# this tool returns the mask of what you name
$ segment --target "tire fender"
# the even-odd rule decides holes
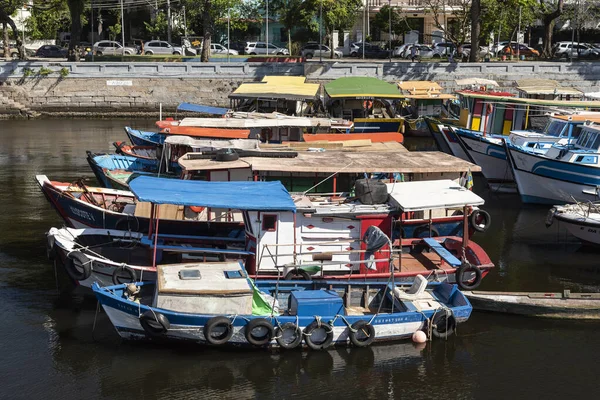
[[[415,238],[423,238],[430,237],[429,234],[429,226],[427,225],[422,225],[415,228],[412,236]],[[431,226],[431,237],[436,237],[440,236],[439,232],[435,226]]]
[[[74,280],[78,281],[82,281],[87,279],[91,276],[92,270],[92,261],[85,255],[79,251],[72,251],[66,255],[65,268],[68,275]],[[81,271],[77,269],[81,267]]]
[[[159,312],[152,310],[147,310],[139,317],[140,323],[142,327],[147,334],[152,337],[158,337],[163,335],[167,333],[170,328],[170,323],[167,317],[163,314]]]
[[[119,285],[127,283],[132,283],[136,281],[137,277],[136,272],[130,267],[124,264],[116,268],[115,268],[112,276],[112,280],[115,285]],[[122,279],[124,274],[126,275],[125,280]]]
[[[329,324],[321,321],[315,320],[305,328],[303,332],[305,341],[308,347],[314,350],[323,350],[327,348],[332,344],[333,340],[333,327]],[[326,337],[324,341],[320,342],[315,342],[312,337],[312,335],[315,331],[321,329],[325,331]]]
[[[484,232],[488,229],[491,224],[491,216],[487,211],[479,209],[480,210],[474,210],[469,217],[469,221],[474,230],[478,232]],[[480,218],[484,218],[482,222],[479,222]]]
[[[480,284],[482,279],[482,272],[480,268],[467,262],[465,262],[455,270],[455,277],[456,283],[461,290],[473,290],[477,288]],[[472,271],[475,273],[475,277],[472,283],[468,283],[463,279],[465,274],[465,273]]]
[[[249,321],[245,328],[245,337],[248,342],[254,346],[260,347],[269,344],[274,336],[274,328],[270,321],[264,318],[256,318]],[[254,331],[258,328],[266,329],[266,333],[262,335],[258,334]]]
[[[300,269],[296,268],[291,270],[285,275],[284,280],[298,280],[311,281],[312,279],[310,275],[307,271]]]
[[[366,347],[373,343],[375,336],[375,329],[373,325],[364,320],[359,320],[352,324],[349,330],[349,337],[352,344],[357,347]]]
[[[431,321],[431,331],[433,336],[438,338],[445,339],[449,337],[455,332],[456,326],[456,320],[452,312],[448,310],[448,311],[437,312]]]
[[[213,345],[221,345],[226,343],[230,339],[233,334],[233,326],[229,318],[222,316],[217,316],[210,319],[206,323],[203,328],[203,333],[207,342]],[[223,333],[219,333],[219,328],[223,329]]]
[[[292,322],[288,322],[278,326],[275,330],[275,337],[276,341],[281,348],[288,349],[293,349],[297,347],[301,344],[303,336],[302,331],[299,327]],[[289,341],[284,337],[285,333],[290,331],[293,333],[293,340]]]

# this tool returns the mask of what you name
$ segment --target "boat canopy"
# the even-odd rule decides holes
[[[484,204],[484,200],[482,198],[471,191],[451,180],[432,180],[428,181],[399,182],[387,184],[388,192],[390,196],[390,203],[398,207],[404,212],[419,211],[444,208],[461,208],[465,206],[476,206]]]
[[[458,93],[465,98],[474,98],[486,100],[491,103],[497,103],[520,104],[528,105],[549,106],[554,106],[568,108],[600,109],[600,101],[558,100],[549,100],[526,98],[520,98],[505,96],[499,96],[475,92],[465,91],[459,91]]]
[[[463,78],[465,79],[461,79],[455,80],[455,83],[460,86],[488,86],[499,87],[499,85],[496,81],[482,78]]]
[[[183,103],[178,104],[177,111],[185,111],[201,113],[205,114],[220,115],[224,115],[228,113],[230,109],[218,107],[214,107],[189,103]]]
[[[170,204],[188,206],[202,206],[214,208],[259,211],[296,211],[296,207],[290,195],[283,185],[279,181],[267,182],[255,181],[225,182],[211,182],[170,179],[142,176],[132,180],[129,184],[131,190],[139,201],[157,204]]]
[[[402,91],[406,93],[405,97],[407,98],[421,100],[434,99],[443,100],[456,98],[456,96],[449,94],[441,93],[442,87],[437,82],[429,81],[401,81],[396,84]]]
[[[254,98],[275,99],[298,100],[316,100],[320,86],[320,84],[305,83],[307,77],[273,76],[264,76],[261,82],[249,83],[242,83],[233,93],[229,95],[229,98]]]
[[[174,146],[178,145],[183,146],[188,146],[194,149],[208,149],[206,148],[214,149],[231,148],[251,150],[259,149],[259,140],[255,139],[231,139],[227,140],[223,139],[199,139],[187,136],[183,136],[171,135],[166,138],[164,142],[165,147],[169,145]]]
[[[325,90],[330,98],[369,98],[402,99],[407,97],[400,92],[397,86],[379,79],[370,77],[341,77],[325,85]]]

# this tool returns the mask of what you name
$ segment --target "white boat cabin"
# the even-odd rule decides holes
[[[600,125],[585,125],[582,129],[580,134],[575,143],[565,146],[554,146],[547,151],[546,157],[553,159],[558,159],[565,162],[595,167],[600,166]]]

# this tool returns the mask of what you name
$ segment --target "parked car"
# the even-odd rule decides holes
[[[350,56],[353,57],[362,57],[362,49],[363,43],[361,42],[355,42],[350,44]],[[364,43],[365,51],[371,47],[376,46],[366,42]],[[365,53],[365,57],[367,57],[366,55]]]
[[[600,57],[600,49],[594,47],[594,46],[582,43],[562,42],[556,42],[553,47],[553,55],[555,58],[570,59],[571,57],[575,59],[580,59],[584,58],[593,59]]]
[[[211,43],[211,54],[221,54],[228,55],[226,54],[233,55],[239,55],[238,51],[233,49],[228,49],[222,45],[217,43]]]
[[[237,51],[239,55],[241,55],[245,54],[245,50],[246,42],[236,41],[232,41],[229,46],[229,49],[235,50]],[[227,40],[226,40],[221,43],[223,47],[227,48]]]
[[[443,56],[448,56],[455,53],[456,51],[456,47],[453,43],[449,42],[444,42],[442,43],[437,43],[432,46],[433,52],[433,58],[440,58]]]
[[[513,42],[503,47],[499,54],[502,55],[523,55],[526,57],[539,57],[540,53],[536,50],[524,44],[520,44]]]
[[[18,49],[12,44],[10,44],[9,47],[9,53],[11,58],[14,59],[18,58],[19,54],[18,53]],[[4,58],[5,57],[4,52],[4,47],[0,45],[0,57]]]
[[[244,50],[245,53],[251,55],[265,54],[274,55],[289,55],[289,51],[287,49],[279,47],[271,43],[268,44],[268,52],[267,49],[267,44],[264,42],[248,42]]]
[[[156,40],[145,42],[144,47],[144,53],[147,55],[183,55],[183,50],[181,46],[174,46],[168,42]]]
[[[113,41],[100,41],[95,43],[93,47],[93,51],[99,56],[104,55],[131,55],[136,54],[135,48],[127,47],[123,47],[119,42]]]
[[[414,46],[417,52],[416,55],[420,58],[433,58],[434,54],[434,51],[432,47],[422,44],[413,44],[406,47],[403,54],[404,58],[408,59],[412,58],[412,50]]]
[[[366,46],[365,44],[364,51],[365,58],[378,58],[382,59],[384,58],[388,58],[390,54],[390,50],[384,50],[378,46],[372,45]],[[358,57],[362,57],[363,51],[363,47],[361,45],[357,50]]]
[[[498,56],[503,48],[511,42],[509,41],[499,41],[501,42],[497,42],[492,45],[490,50],[493,55]]]
[[[68,49],[64,48],[54,45],[44,45],[37,49],[35,55],[36,57],[55,58],[67,58]]]
[[[331,48],[325,45],[321,45],[318,43],[308,43],[302,48],[300,52],[301,56],[306,57],[304,58],[310,59],[314,57],[318,57],[331,58]],[[333,58],[339,59],[343,57],[343,53],[338,50],[334,50],[333,54]]]
[[[470,57],[471,49],[471,44],[469,43],[464,43],[459,46],[457,50],[457,55],[460,57],[466,58]],[[484,57],[487,53],[488,55],[489,51],[487,47],[483,46],[479,46],[479,51],[478,56],[480,57]]]
[[[403,44],[399,46],[396,46],[393,50],[392,56],[395,57],[404,57],[404,55],[403,55],[407,47],[412,45],[414,43],[406,43],[408,44]]]

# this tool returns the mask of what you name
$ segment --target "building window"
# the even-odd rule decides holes
[[[277,215],[275,215],[265,214],[264,216],[263,214],[262,225],[262,231],[275,231],[277,227]]]

